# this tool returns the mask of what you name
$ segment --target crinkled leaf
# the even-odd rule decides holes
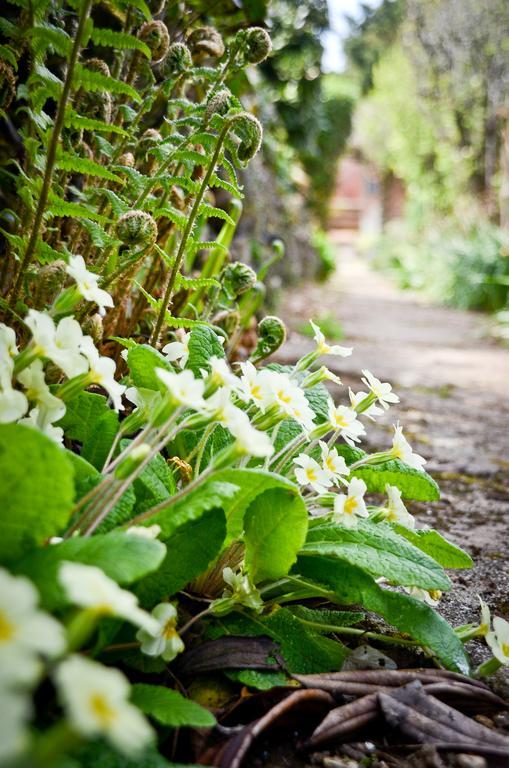
[[[139,683],[132,686],[131,693],[131,698],[134,704],[143,712],[165,726],[178,727],[184,726],[201,727],[211,727],[215,725],[216,720],[213,714],[197,703],[185,697],[177,691],[163,686],[144,684]]]
[[[119,427],[119,422],[118,417],[115,411],[107,409],[92,425],[84,440],[81,455],[85,459],[99,470],[102,469],[107,458],[111,448]]]
[[[105,413],[112,411],[108,405],[107,398],[98,394],[87,392],[81,392],[69,402],[66,405],[66,412],[62,419],[58,422],[58,426],[62,427],[66,436],[72,440],[84,443],[98,419]]]
[[[286,488],[272,488],[256,496],[246,511],[244,522],[244,539],[246,550],[245,562],[253,582],[259,582],[268,579],[277,579],[287,573],[295,561],[299,550],[304,543],[308,526],[308,516],[306,506],[300,494]]]
[[[364,466],[354,471],[353,475],[364,480],[369,492],[384,493],[386,484],[398,487],[404,498],[420,501],[434,501],[440,499],[440,493],[438,485],[429,474],[409,466],[398,459],[392,459],[381,464]]]
[[[393,528],[398,534],[406,539],[416,547],[424,552],[445,568],[467,568],[472,567],[473,563],[472,558],[463,550],[445,539],[440,533],[433,529],[419,530],[411,530],[400,524],[393,524]]]
[[[47,538],[60,533],[69,520],[74,497],[73,467],[64,450],[50,439],[34,428],[13,424],[0,425],[0,487],[2,530],[0,541],[0,560],[14,560],[35,546],[43,543]]]
[[[165,546],[159,540],[147,539],[135,535],[115,531],[86,538],[75,538],[31,552],[15,567],[17,571],[25,574],[32,579],[40,592],[43,605],[48,609],[53,609],[65,604],[66,598],[58,582],[58,573],[60,565],[63,561],[71,561],[99,567],[111,578],[122,585],[128,585],[138,580],[159,567],[163,560],[166,550]]]
[[[384,577],[392,584],[442,590],[450,589],[450,582],[442,567],[433,559],[401,537],[385,524],[375,524],[368,521],[358,523],[356,527],[351,528],[340,525],[329,523],[311,527],[306,542],[301,551],[302,556],[319,555],[339,558],[359,567],[376,577]]]
[[[186,367],[192,370],[195,376],[201,376],[201,371],[204,370],[210,373],[210,365],[209,361],[212,356],[223,358],[225,355],[223,347],[219,340],[217,335],[210,327],[203,325],[199,325],[192,329],[188,344],[189,352],[189,356]]]
[[[172,372],[173,368],[166,358],[159,352],[149,345],[141,344],[130,348],[128,352],[127,362],[130,370],[130,376],[134,385],[137,387],[155,390],[164,390],[164,386],[155,372],[156,367]]]

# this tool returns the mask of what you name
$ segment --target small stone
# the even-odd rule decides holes
[[[509,711],[503,711],[494,715],[493,720],[495,727],[501,728],[505,730],[509,730]]]
[[[486,716],[481,714],[479,714],[474,717],[476,721],[488,728],[492,729],[495,727],[494,724],[493,720]]]
[[[484,757],[465,753],[461,753],[456,756],[456,761],[455,761],[457,768],[487,768],[487,763]]]

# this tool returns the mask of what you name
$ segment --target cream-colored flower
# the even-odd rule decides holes
[[[32,340],[34,351],[38,356],[49,359],[56,365],[70,378],[85,373],[89,367],[87,361],[80,352],[80,347],[83,337],[82,331],[78,322],[73,317],[63,317],[56,326],[49,314],[30,309],[25,319],[26,324],[32,333]]]
[[[288,416],[296,420],[305,430],[309,431],[313,429],[315,415],[308,402],[303,390],[285,374],[275,371],[265,370],[265,380],[267,384],[268,398],[270,405],[276,405]]]
[[[16,342],[16,335],[13,329],[2,323],[0,323],[0,358],[2,355],[2,351],[6,351],[7,355],[13,358],[18,354],[18,350]]]
[[[487,635],[491,628],[491,615],[489,607],[479,596],[479,598],[481,609],[481,622],[478,634],[483,636]]]
[[[127,756],[138,754],[144,750],[153,738],[153,731],[145,718],[137,708],[129,702],[130,686],[128,680],[118,669],[106,667],[94,661],[74,654],[59,665],[55,673],[55,679],[60,697],[72,728],[78,733],[88,738],[105,737],[113,747]]]
[[[23,753],[29,742],[29,734],[27,726],[32,710],[30,698],[21,692],[12,690],[1,690],[0,695],[0,711],[2,715],[0,719],[0,765],[19,765],[16,760]],[[28,764],[23,761],[23,765]]]
[[[334,447],[330,448],[324,441],[319,441],[321,452],[322,468],[337,485],[339,482],[339,478],[348,475],[350,471],[344,458],[338,454],[338,450]]]
[[[376,398],[382,407],[387,410],[390,406],[390,404],[399,403],[399,398],[392,390],[392,386],[388,383],[383,383],[373,375],[370,371],[366,369],[362,371],[363,376],[362,381]]]
[[[98,282],[101,276],[88,271],[84,260],[81,255],[70,256],[66,270],[67,274],[75,281],[80,294],[86,301],[95,302],[101,311],[106,307],[113,307],[113,300],[110,294],[105,290],[99,287]]]
[[[250,423],[248,418],[244,413],[245,419],[239,418],[229,424],[229,430],[235,438],[235,442],[236,450],[241,454],[261,458],[271,457],[274,452],[274,447],[267,433],[256,429]]]
[[[387,496],[387,503],[385,507],[386,517],[386,521],[399,523],[404,526],[411,529],[415,528],[415,521],[413,516],[407,510],[402,500],[402,496],[401,492],[397,487],[386,484],[385,489]]]
[[[155,524],[148,526],[135,526],[129,527],[126,531],[127,534],[138,536],[142,538],[149,539],[155,539],[158,537],[162,530],[160,526]]]
[[[51,412],[49,413],[44,410],[43,406],[37,406],[31,410],[28,416],[20,420],[18,423],[37,429],[40,431],[56,443],[61,444],[65,433],[61,427],[57,427],[52,424]]]
[[[332,484],[331,474],[319,465],[316,460],[304,453],[300,453],[293,461],[297,466],[294,471],[298,483],[303,486],[310,486],[320,495],[325,493]]]
[[[509,666],[509,622],[499,617],[493,618],[493,630],[486,633],[486,641],[496,659],[504,666]]]
[[[229,588],[223,594],[223,598],[229,598],[250,609],[259,612],[263,609],[263,602],[256,587],[251,583],[247,574],[240,573],[235,573],[231,567],[227,567],[223,569],[223,579]]]
[[[369,516],[364,499],[364,495],[367,489],[365,482],[363,480],[354,477],[348,485],[347,494],[339,494],[335,496],[334,503],[334,513],[333,517],[334,521],[342,524],[348,527],[352,527],[356,526],[358,517],[364,518]]]
[[[191,370],[185,370],[176,374],[160,368],[156,368],[156,374],[167,388],[173,400],[180,405],[190,407],[196,410],[200,410],[204,408],[205,404],[203,397],[205,386],[203,380],[196,378]]]
[[[353,349],[348,347],[344,347],[339,345],[330,345],[325,341],[325,337],[321,330],[314,322],[310,320],[310,324],[314,332],[314,339],[317,345],[317,352],[321,355],[331,355],[343,357],[351,356]]]
[[[42,361],[37,359],[19,373],[17,377],[18,381],[22,384],[25,389],[25,394],[28,399],[39,406],[39,410],[44,413],[45,419],[49,422],[56,422],[64,416],[66,409],[65,403],[51,393],[45,379]]]
[[[139,607],[137,597],[131,592],[120,587],[99,568],[74,562],[65,561],[60,565],[59,580],[70,602],[83,608],[88,609],[102,616],[116,616],[122,618],[139,627],[145,628],[149,631],[156,631],[158,626],[155,619]]]
[[[239,380],[231,370],[225,359],[213,355],[209,360],[210,370],[210,377],[215,385],[223,387],[228,387],[234,389],[238,387]]]
[[[79,347],[89,362],[90,370],[89,374],[91,382],[99,385],[107,392],[111,399],[113,406],[116,411],[125,409],[122,403],[122,396],[126,390],[125,386],[118,383],[115,379],[115,373],[116,367],[115,363],[111,358],[104,356],[100,356],[90,336],[84,336]]]
[[[430,591],[417,587],[413,586],[408,588],[404,587],[405,591],[410,595],[415,598],[433,607],[437,606],[441,598],[442,594],[439,590],[430,590]]]
[[[140,650],[147,655],[156,657],[161,656],[165,661],[170,662],[180,653],[184,651],[185,645],[176,629],[177,621],[177,611],[174,605],[170,603],[160,603],[151,612],[153,617],[157,620],[158,624],[157,630],[154,632],[141,629],[136,633],[136,638],[141,644]]]
[[[162,352],[169,362],[174,362],[179,361],[180,368],[184,369],[189,357],[189,341],[191,337],[191,332],[187,333],[183,332],[180,336],[178,340],[167,344],[162,348]]]
[[[23,576],[13,576],[4,569],[0,569],[0,667],[10,666],[9,677],[24,679],[27,671],[20,668],[16,673],[15,664],[23,665],[25,656],[33,672],[38,672],[34,659],[38,655],[53,657],[61,653],[65,647],[65,635],[63,627],[53,618],[38,609],[39,596],[33,584]],[[0,673],[0,680],[5,676]]]
[[[28,409],[29,405],[26,396],[12,387],[12,376],[14,365],[13,361],[6,348],[0,346],[0,423],[12,423],[24,416]]]
[[[342,405],[336,406],[331,400],[329,403],[328,416],[330,425],[333,430],[338,431],[341,437],[351,446],[360,441],[360,436],[365,435],[365,429],[363,425],[357,418],[357,414],[354,409]]]
[[[242,401],[254,403],[260,410],[264,411],[270,400],[267,371],[264,368],[260,371],[250,362],[239,363],[241,375],[236,384],[236,391],[238,396]]]
[[[206,409],[210,416],[212,422],[216,422],[226,428],[234,427],[232,429],[241,428],[242,424],[250,425],[249,419],[246,413],[232,403],[231,398],[231,390],[227,387],[220,387],[205,401]]]
[[[423,465],[427,462],[424,458],[418,454],[414,453],[410,445],[403,434],[403,429],[399,424],[394,427],[394,434],[391,451],[390,452],[391,456],[399,459],[408,465],[418,470],[423,470]]]

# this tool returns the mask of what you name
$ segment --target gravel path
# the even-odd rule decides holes
[[[454,624],[477,621],[479,593],[500,616],[509,617],[509,352],[485,337],[486,318],[481,315],[427,304],[419,296],[397,290],[387,279],[375,272],[349,246],[338,243],[338,270],[327,284],[303,286],[286,297],[281,313],[290,328],[288,341],[278,356],[280,362],[290,362],[313,347],[313,341],[296,331],[307,319],[330,314],[343,325],[344,343],[354,347],[354,355],[330,365],[346,384],[358,389],[360,370],[366,367],[383,380],[391,381],[402,402],[368,431],[369,443],[378,449],[390,444],[393,422],[399,419],[416,451],[428,459],[427,470],[437,479],[442,491],[441,500],[434,504],[415,504],[413,508],[419,523],[436,527],[470,552],[475,562],[473,570],[453,573],[454,591],[441,600],[441,611]],[[473,647],[474,658],[483,653],[483,647]]]

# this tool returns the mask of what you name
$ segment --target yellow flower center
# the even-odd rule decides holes
[[[344,505],[344,512],[351,515],[354,514],[356,509],[358,505],[357,500],[355,497],[349,497],[346,501]]]
[[[334,418],[334,419],[336,426],[341,427],[346,427],[349,425],[348,424],[344,416],[343,416],[336,414]]]
[[[99,693],[95,693],[90,698],[90,704],[91,710],[103,727],[108,727],[115,720],[117,713],[110,705],[104,696]]]
[[[505,656],[509,658],[509,643],[502,643],[501,646],[502,651],[504,655]]]
[[[282,402],[286,404],[290,403],[291,402],[291,398],[292,397],[287,394],[285,394],[283,390],[279,390],[277,394],[278,399]]]
[[[312,482],[317,480],[315,479],[317,479],[315,470],[311,468],[307,468],[305,471],[307,479]]]
[[[325,463],[327,467],[330,471],[334,472],[334,462],[332,458],[333,457],[328,456],[325,460]]]
[[[259,385],[255,385],[250,388],[251,396],[254,398],[252,399],[261,400],[262,398],[261,390]]]
[[[0,610],[0,643],[9,641],[13,637],[15,633],[15,627],[7,618],[4,612]]]
[[[163,637],[167,640],[173,639],[178,634],[175,628],[175,619],[171,619],[166,622],[162,631]]]

